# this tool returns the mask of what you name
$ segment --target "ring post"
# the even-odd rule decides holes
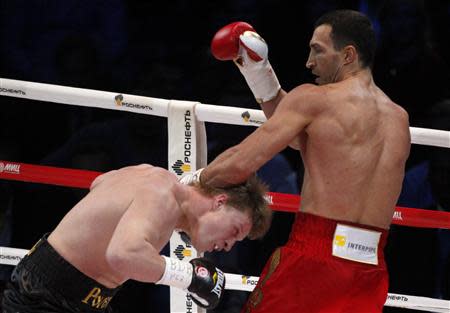
[[[192,172],[206,165],[206,132],[204,123],[197,120],[195,113],[196,102],[170,100],[169,104],[168,121],[168,162],[169,170],[180,178],[185,174]],[[204,313],[205,310],[197,306],[192,300],[189,294],[179,289],[170,287],[170,307],[171,313],[191,312],[200,313]],[[189,244],[183,241],[179,233],[175,232],[171,235],[170,244],[170,257],[185,261],[188,261],[198,256],[197,251]]]

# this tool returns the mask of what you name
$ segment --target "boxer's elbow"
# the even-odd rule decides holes
[[[136,264],[140,260],[142,252],[139,251],[144,247],[137,245],[132,242],[120,242],[111,242],[106,250],[105,255],[106,261],[112,270],[121,275],[127,278],[129,278],[133,271]]]
[[[118,274],[120,274],[123,276],[127,276],[128,268],[130,266],[130,262],[131,256],[124,250],[117,249],[113,247],[109,246],[106,251],[105,258],[107,263],[112,270]]]

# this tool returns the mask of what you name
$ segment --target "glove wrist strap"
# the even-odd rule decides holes
[[[250,61],[246,64],[242,65],[237,64],[239,69],[244,77],[257,102],[261,103],[269,101],[275,98],[281,88],[280,84],[276,75],[268,59],[263,61],[257,62]]]
[[[192,277],[193,267],[191,263],[181,261],[177,259],[171,258],[165,256],[161,256],[164,258],[166,264],[164,273],[160,280],[155,283],[157,284],[161,284],[186,290],[192,282]]]
[[[179,182],[186,185],[192,185],[200,182],[200,175],[204,168],[201,168],[192,173],[187,174],[183,176],[179,179]]]

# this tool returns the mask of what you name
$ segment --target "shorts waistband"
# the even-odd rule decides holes
[[[43,275],[46,280],[45,283],[49,290],[64,297],[66,301],[75,306],[81,308],[83,312],[101,312],[105,311],[109,303],[120,288],[120,287],[112,289],[106,287],[87,276],[77,269],[63,258],[50,244],[47,240],[48,233],[41,238],[24,258],[20,264],[29,270],[36,271],[36,275]]]
[[[298,212],[294,223],[286,246],[289,247],[302,249],[306,254],[310,253],[318,257],[322,256],[328,258],[331,254],[331,247],[333,242],[337,224],[350,226],[362,229],[375,231],[380,233],[380,238],[378,244],[378,256],[381,262],[384,258],[384,248],[386,244],[388,235],[388,230],[382,228],[366,225],[345,221],[331,219],[303,212]]]

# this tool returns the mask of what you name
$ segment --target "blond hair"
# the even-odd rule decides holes
[[[233,207],[239,211],[250,213],[252,223],[252,227],[247,238],[254,240],[263,237],[270,227],[272,216],[272,212],[265,197],[268,190],[267,185],[255,175],[251,175],[244,183],[223,188],[212,187],[203,183],[196,183],[195,185],[203,192],[208,195],[215,195],[223,193],[228,196],[227,205]]]

